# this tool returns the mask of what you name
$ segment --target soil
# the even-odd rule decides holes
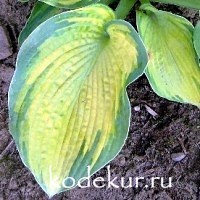
[[[124,178],[141,176],[145,177],[144,185],[149,182],[151,177],[163,177],[167,179],[172,176],[173,187],[165,189],[158,184],[153,188],[148,187],[132,188],[109,188],[98,189],[93,187],[83,189],[79,188],[74,189],[55,196],[51,200],[102,200],[106,199],[115,200],[171,200],[200,200],[200,110],[194,106],[190,105],[185,105],[171,102],[159,97],[153,92],[144,76],[128,87],[128,92],[132,108],[131,124],[128,138],[121,152],[110,164],[112,177],[126,177]],[[32,3],[27,3],[23,4],[14,0],[0,0],[0,23],[7,31],[10,38],[13,54],[0,62],[0,200],[36,200],[45,200],[49,199],[38,185],[29,171],[22,163],[8,130],[8,119],[7,94],[10,81],[14,71],[16,56],[18,51],[17,38],[24,25],[32,7]],[[174,6],[165,6],[157,4],[158,7],[168,10],[185,17],[189,19],[192,23],[196,23],[198,14],[196,10],[189,10]],[[100,177],[107,177],[105,166],[91,178]],[[131,23],[135,23],[135,16],[131,14],[128,19]],[[149,111],[146,106],[149,106],[152,110]],[[157,113],[155,117],[153,111]]]

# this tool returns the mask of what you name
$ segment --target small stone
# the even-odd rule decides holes
[[[9,41],[8,36],[5,31],[3,27],[1,25],[0,27],[0,60],[2,60],[12,55],[12,51]]]
[[[156,118],[158,116],[158,112],[157,114],[153,109],[146,105],[145,106],[145,107],[148,113],[154,117],[152,118]]]
[[[140,111],[140,106],[138,105],[139,106],[135,106],[134,109],[137,113],[138,112]]]
[[[178,162],[179,162],[184,159],[186,155],[182,152],[178,153],[172,153],[171,156],[172,160]]]

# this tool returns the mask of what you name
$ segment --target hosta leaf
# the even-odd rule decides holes
[[[139,32],[144,42],[149,54],[149,60],[146,71],[146,74],[153,89],[159,95],[170,100],[185,103],[189,103],[200,106],[200,69],[198,59],[193,44],[193,27],[190,22],[183,18],[164,11],[160,11],[147,4],[142,6],[140,11],[137,12],[137,24]]]
[[[100,0],[39,0],[41,1],[52,6],[53,6],[61,8],[73,9],[83,7],[97,2]]]
[[[187,7],[196,9],[200,9],[200,0],[151,0],[151,1],[164,3],[177,5]]]
[[[115,157],[120,150],[126,138],[129,124],[130,111],[128,99],[125,90],[126,86],[142,74],[147,62],[147,56],[143,45],[138,35],[130,24],[124,21],[115,19],[115,15],[109,7],[100,4],[96,4],[80,9],[62,13],[51,18],[36,28],[22,45],[17,60],[17,67],[10,87],[9,96],[10,130],[14,138],[23,161],[30,169],[38,182],[47,193],[51,196],[64,190],[62,182],[65,177],[71,176],[77,181],[87,175],[87,166],[91,165],[91,173],[95,172]]]
[[[195,27],[194,32],[194,37],[193,35],[194,39],[194,46],[199,57],[200,59],[200,20]]]
[[[25,26],[20,34],[19,39],[19,45],[21,45],[24,41],[37,26],[51,17],[57,14],[61,13],[61,9],[59,9],[55,7],[49,5],[41,2],[36,2],[36,3],[28,20]]]

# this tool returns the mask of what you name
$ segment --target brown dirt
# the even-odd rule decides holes
[[[145,77],[142,77],[128,87],[128,92],[132,107],[132,118],[129,135],[125,145],[119,155],[110,163],[112,176],[115,177],[129,177],[144,176],[147,184],[151,176],[172,177],[173,187],[169,189],[163,189],[158,186],[152,189],[151,188],[107,189],[97,189],[93,187],[86,189],[77,188],[54,197],[53,200],[69,199],[72,200],[100,200],[104,199],[117,200],[130,200],[134,199],[139,200],[187,200],[196,200],[200,199],[200,129],[200,110],[193,106],[189,105],[183,105],[165,100],[154,94]],[[0,0],[0,22],[7,30],[12,41],[13,55],[6,59],[0,62],[0,154],[3,153],[3,158],[0,158],[0,200],[36,200],[46,200],[48,198],[38,185],[29,171],[22,163],[16,150],[15,145],[11,143],[8,149],[5,148],[10,144],[12,139],[8,131],[8,121],[7,94],[10,81],[14,71],[16,56],[18,50],[17,45],[17,38],[23,26],[30,11],[31,3],[22,4],[14,0]],[[197,12],[173,6],[162,7],[163,8],[186,17],[193,23],[197,21]],[[184,152],[185,150],[187,153],[186,157],[179,162],[174,162],[170,156],[174,153]],[[145,109],[146,104],[159,114],[155,120]],[[99,176],[106,177],[106,169],[104,168],[97,173],[92,178]],[[128,20],[134,23],[134,16],[130,15]],[[140,105],[140,111],[135,111],[134,107]]]

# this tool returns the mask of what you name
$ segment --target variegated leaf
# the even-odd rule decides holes
[[[100,4],[96,4],[84,8],[59,14],[51,18],[36,28],[22,45],[17,60],[17,67],[10,87],[9,96],[10,130],[14,138],[23,161],[29,168],[42,188],[51,196],[64,190],[62,182],[67,177],[73,177],[76,181],[87,175],[87,166],[90,165],[92,174],[101,168],[117,155],[125,142],[129,125],[130,109],[129,103],[125,89],[128,84],[142,74],[147,62],[147,57],[145,49],[137,33],[129,23],[121,20],[116,20],[113,11],[108,7]]]
[[[152,6],[145,3],[137,13],[137,24],[139,32],[144,42],[149,54],[149,62],[146,70],[146,74],[151,85],[155,92],[159,95],[170,100],[185,103],[189,103],[195,105],[200,106],[200,71],[199,62],[193,44],[193,32],[194,28],[190,22],[184,18],[172,14],[167,12],[157,10]]]

